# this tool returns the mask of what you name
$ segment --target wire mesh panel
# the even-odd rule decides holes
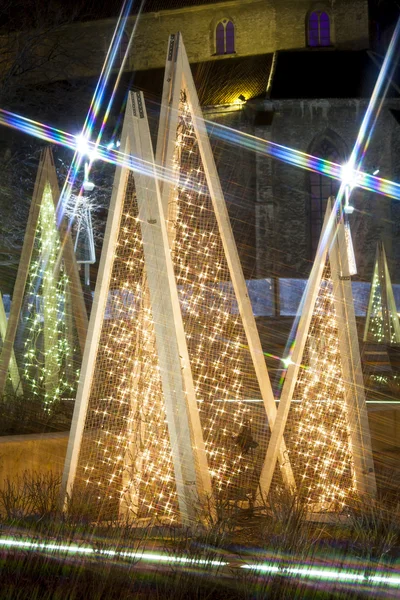
[[[380,343],[395,344],[400,343],[400,328],[391,280],[387,264],[385,252],[382,244],[378,244],[374,268],[364,334],[364,341],[380,344]]]
[[[57,406],[61,398],[74,398],[79,373],[80,351],[72,314],[72,309],[68,278],[60,252],[61,248],[60,236],[57,228],[54,201],[50,185],[48,182],[44,189],[35,236],[34,248],[29,268],[24,301],[17,338],[16,346],[22,366],[21,372],[25,393],[31,394],[42,402],[44,410],[49,413]]]
[[[178,174],[176,184],[169,199],[168,212],[169,233],[176,278],[179,289],[186,337],[209,465],[215,491],[227,499],[243,499],[254,497],[268,438],[268,425],[255,372],[252,362],[241,317],[237,309],[237,302],[202,160],[186,92],[182,88],[180,100],[173,169]]]
[[[172,459],[165,412],[153,318],[147,279],[134,179],[131,172],[125,187],[122,212],[111,271],[108,276],[108,301],[103,315],[101,332],[96,357],[73,494],[80,490],[90,504],[90,512],[98,518],[107,518],[121,514],[142,517],[165,517],[172,521],[177,518],[177,508]]]
[[[324,269],[306,341],[300,368],[295,386],[287,427],[286,438],[298,490],[314,510],[332,510],[343,507],[350,496],[355,490],[354,474],[350,433],[345,394],[345,382],[339,345],[339,334],[335,308],[335,301],[329,261]]]

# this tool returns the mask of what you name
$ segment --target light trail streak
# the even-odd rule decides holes
[[[96,557],[103,556],[107,558],[121,558],[136,561],[188,565],[196,566],[219,567],[229,565],[225,561],[194,558],[183,556],[172,556],[168,554],[158,553],[154,553],[143,551],[132,551],[125,549],[118,550],[111,547],[107,549],[100,549],[90,546],[84,546],[73,544],[62,544],[54,542],[41,542],[26,540],[17,540],[10,538],[2,538],[0,541],[0,547],[8,549],[13,549],[30,550],[40,552],[57,552],[77,556],[83,556]]]
[[[238,139],[243,146],[247,146],[257,152],[262,152],[286,163],[342,181],[343,166],[284,146],[218,125],[219,131],[227,130],[220,136],[231,141]],[[45,141],[66,147],[76,152],[79,141],[78,137],[66,132],[2,109],[0,109],[0,124],[14,129]],[[354,185],[362,189],[400,200],[400,184],[360,171],[354,171]],[[100,145],[96,148],[95,142],[87,141],[87,155],[95,154],[98,159],[117,166],[125,167],[132,170],[136,170],[139,163],[135,158],[122,152]],[[156,166],[156,178],[173,181],[172,174],[170,179],[165,169]],[[150,162],[146,168],[150,169]],[[150,173],[150,170],[144,172]]]
[[[396,587],[400,586],[400,576],[382,572],[378,575],[369,575],[359,572],[355,572],[349,569],[333,569],[330,567],[324,567],[302,566],[298,565],[287,567],[282,565],[270,564],[247,564],[241,566],[241,568],[267,574],[279,574],[285,576],[295,576],[307,579],[314,579],[326,581],[348,583],[353,583],[367,585],[381,584],[392,587]]]
[[[55,553],[80,557],[114,559],[121,559],[141,563],[172,564],[179,566],[205,567],[211,569],[223,567],[239,568],[249,570],[256,574],[278,574],[282,576],[329,582],[352,583],[365,586],[376,587],[380,585],[396,588],[400,586],[400,576],[398,571],[390,572],[378,570],[376,575],[367,574],[359,567],[355,569],[346,568],[336,569],[329,566],[314,566],[300,563],[289,566],[277,563],[247,563],[236,556],[226,556],[224,560],[214,560],[152,552],[147,552],[143,550],[117,549],[115,547],[101,548],[73,543],[68,544],[51,541],[32,541],[25,539],[0,538],[0,547],[9,550],[30,550],[36,553]]]

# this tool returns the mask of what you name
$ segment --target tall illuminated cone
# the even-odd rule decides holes
[[[80,349],[83,351],[87,327],[87,316],[71,239],[64,222],[58,227],[56,221],[57,208],[60,195],[54,163],[50,148],[46,148],[42,153],[37,174],[17,275],[12,297],[11,308],[0,359],[0,397],[4,392],[7,380],[7,373],[12,359],[18,324],[22,323],[25,342],[22,374],[24,382],[24,388],[41,397],[46,409],[50,409],[52,404],[64,391],[70,395],[71,382],[67,381],[69,365],[73,359],[73,351],[66,325],[65,303],[68,294],[71,298],[71,302]]]
[[[157,149],[157,163],[174,176],[161,182],[163,208],[166,216],[175,276],[180,290],[184,327],[195,394],[193,401],[199,408],[204,441],[211,472],[214,492],[228,498],[244,499],[255,494],[271,425],[276,416],[276,406],[255,321],[215,163],[181,35],[170,35],[167,56]],[[278,448],[279,469],[275,474],[290,489],[294,482],[283,439]],[[262,404],[246,402],[255,398],[262,398]]]
[[[262,474],[260,488],[264,497],[268,497],[279,442],[285,431],[297,489],[306,500],[310,510],[341,510],[355,492],[373,497],[376,492],[374,469],[355,318],[344,226],[338,207],[329,199],[317,254],[301,306],[301,314],[291,358],[282,390],[277,417],[269,445]]]
[[[100,518],[119,514],[126,517],[164,518],[189,524],[198,518],[201,505],[211,497],[211,483],[198,414],[197,405],[192,402],[194,395],[177,289],[159,191],[147,118],[142,95],[134,93],[128,97],[121,140],[121,151],[136,158],[132,161],[135,171],[117,167],[88,334],[63,479],[63,491],[69,495],[78,494],[81,489],[91,504],[93,514]]]
[[[383,242],[378,242],[368,307],[364,331],[363,342],[382,343],[389,345],[396,344],[400,344],[400,325],[389,271],[385,252]]]

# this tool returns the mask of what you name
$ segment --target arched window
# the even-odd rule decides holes
[[[308,20],[308,45],[312,47],[331,46],[330,31],[330,20],[328,15],[326,12],[318,10],[310,13]]]
[[[216,54],[219,55],[227,54],[231,54],[235,53],[235,35],[234,26],[233,22],[225,19],[217,24],[215,32],[215,40]]]
[[[336,196],[339,189],[339,181],[317,173],[309,172],[310,194],[309,227],[310,239],[310,251],[312,260],[315,257],[325,213],[327,201],[330,196]],[[343,163],[343,158],[332,141],[327,137],[322,139],[320,143],[312,149],[312,153],[320,158],[326,159],[339,164]]]

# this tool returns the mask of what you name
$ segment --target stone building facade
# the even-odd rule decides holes
[[[138,22],[126,67],[126,85],[141,88],[152,101],[160,98],[168,35],[181,31],[209,127],[216,158],[247,278],[271,276],[307,277],[318,237],[326,194],[335,192],[335,182],[268,158],[263,152],[254,151],[258,140],[268,140],[341,163],[346,161],[351,151],[377,75],[381,58],[369,51],[368,0],[147,0],[144,14],[131,16],[126,29],[123,47]],[[360,279],[370,280],[377,239],[384,239],[393,279],[400,281],[397,203],[375,194],[356,192],[354,196],[355,211],[352,223]],[[104,19],[66,25],[57,33],[68,51],[69,62],[64,74],[59,64],[53,74],[47,65],[45,76],[53,81],[64,77],[70,81],[95,78],[104,59],[115,25],[115,19]],[[391,84],[363,164],[367,171],[380,169],[380,176],[395,179],[400,174],[398,113],[400,109],[399,88]],[[226,127],[239,131],[234,142],[227,140]]]

